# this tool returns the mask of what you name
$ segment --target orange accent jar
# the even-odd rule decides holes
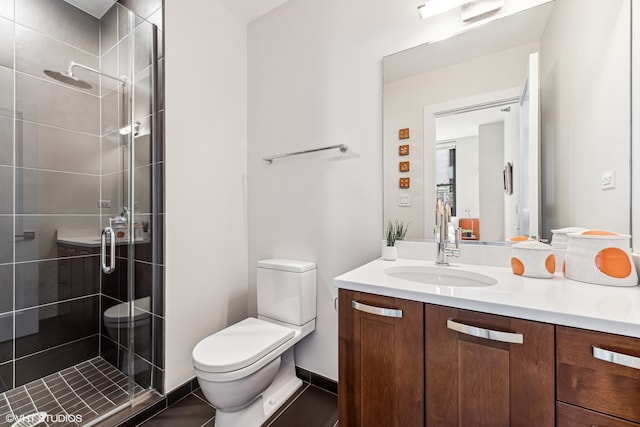
[[[512,270],[514,274],[528,277],[539,278],[549,278],[553,277],[556,267],[556,262],[552,247],[544,243],[532,240],[514,244],[512,248],[511,261]]]
[[[602,230],[587,230],[579,233],[568,233],[569,241],[565,256],[565,277],[569,279],[594,284],[614,286],[638,286],[638,276],[630,253],[629,242],[630,236]]]

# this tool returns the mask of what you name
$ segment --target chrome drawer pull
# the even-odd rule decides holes
[[[640,370],[640,358],[607,350],[601,348],[596,346],[592,346],[592,353],[594,358],[608,362]]]
[[[352,307],[357,310],[368,313],[372,314],[386,317],[399,318],[403,318],[403,312],[399,309],[395,309],[383,308],[360,303],[356,301],[352,301]]]
[[[509,343],[519,344],[523,344],[523,335],[519,333],[513,333],[497,331],[468,325],[457,322],[451,319],[447,319],[447,328],[458,332],[477,337],[491,340]]]

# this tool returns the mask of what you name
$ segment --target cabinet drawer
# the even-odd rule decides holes
[[[556,329],[557,397],[559,401],[570,403],[627,420],[640,423],[640,366],[637,366],[640,361],[640,339],[558,326]]]
[[[557,420],[556,427],[563,427],[640,427],[640,424],[633,423],[578,407],[564,403],[558,402],[556,410]]]

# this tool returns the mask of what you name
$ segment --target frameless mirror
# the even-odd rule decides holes
[[[384,216],[411,223],[407,238],[433,238],[436,196],[450,199],[466,241],[501,241],[513,235],[524,234],[550,239],[552,229],[570,226],[602,228],[629,234],[630,212],[629,186],[630,120],[630,49],[631,9],[630,0],[555,0],[494,21],[443,40],[418,46],[384,58]],[[532,80],[531,71],[537,71],[539,75]]]

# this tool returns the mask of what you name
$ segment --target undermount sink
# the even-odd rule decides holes
[[[446,286],[463,287],[478,287],[495,285],[497,282],[494,278],[481,274],[468,271],[460,270],[450,267],[426,266],[398,266],[386,268],[384,271],[387,275],[404,280],[427,284]]]

